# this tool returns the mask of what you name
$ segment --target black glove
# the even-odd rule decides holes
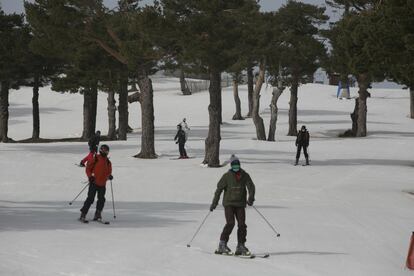
[[[89,179],[89,183],[95,183],[95,177],[94,176],[90,176]]]
[[[111,180],[113,179],[113,176],[111,175],[109,175],[108,179]]]
[[[248,199],[247,201],[247,205],[252,206],[253,206],[254,200],[255,199]]]
[[[212,204],[211,204],[210,208],[210,212],[214,212],[213,211],[216,207],[216,205]]]

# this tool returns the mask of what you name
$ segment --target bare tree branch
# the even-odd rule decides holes
[[[137,92],[133,94],[128,96],[128,102],[130,103],[137,102],[141,102],[141,93],[139,92]]]
[[[122,42],[121,41],[115,32],[108,26],[106,26],[107,33],[109,34],[109,35],[114,41],[119,48],[123,47],[122,46]]]
[[[91,38],[91,40],[93,40],[95,42],[108,53],[115,58],[120,62],[126,65],[128,64],[128,60],[120,53],[111,47],[101,40],[96,38]]]

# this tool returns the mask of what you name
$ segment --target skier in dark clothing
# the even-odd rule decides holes
[[[179,146],[180,159],[187,159],[188,157],[185,149],[186,135],[184,131],[183,132],[182,127],[179,123],[179,125],[177,125],[177,133],[174,139]]]
[[[98,220],[102,219],[101,213],[104,207],[105,201],[106,183],[108,179],[111,180],[113,179],[112,172],[112,165],[110,161],[107,156],[109,152],[109,145],[102,145],[100,148],[99,153],[94,156],[92,161],[88,161],[86,168],[86,173],[88,177],[89,183],[88,195],[86,199],[82,208],[80,209],[81,213],[80,220],[82,221],[86,221],[86,215],[90,207],[93,203],[96,194],[98,194],[98,200],[96,206],[96,210],[94,220]]]
[[[298,165],[299,160],[302,147],[306,160],[306,165],[309,165],[309,156],[307,150],[307,149],[309,145],[310,136],[308,131],[307,130],[305,125],[303,125],[297,136],[296,142],[295,143],[297,147],[297,151],[295,165]]]
[[[101,137],[100,138],[101,132],[99,131],[100,130],[96,131],[95,135],[94,135],[89,139],[88,144],[90,151],[98,152],[97,151],[100,141]]]
[[[99,130],[91,137],[90,138],[88,142],[89,149],[89,153],[85,158],[81,160],[80,165],[82,167],[84,167],[87,162],[93,159],[93,157],[97,151],[100,141],[101,137],[100,136],[101,132]]]
[[[224,191],[223,201],[226,223],[220,237],[219,247],[216,251],[217,254],[232,254],[231,250],[227,245],[231,233],[235,225],[235,219],[237,220],[238,226],[237,236],[238,240],[238,244],[236,248],[235,255],[251,255],[248,249],[245,245],[247,233],[247,226],[245,222],[246,217],[245,212],[246,204],[252,206],[255,199],[255,186],[248,173],[240,168],[240,161],[236,156],[232,155],[231,162],[231,169],[223,175],[219,182],[218,182],[213,201],[210,207],[210,211],[213,211],[217,206],[222,192]],[[247,198],[247,194],[246,187],[248,191],[248,200]]]

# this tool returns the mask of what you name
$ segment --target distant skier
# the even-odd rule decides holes
[[[100,136],[101,132],[99,130],[92,136],[91,136],[88,142],[89,149],[89,153],[85,158],[81,160],[80,165],[81,167],[85,167],[85,164],[87,164],[87,162],[93,159],[93,157],[97,151],[100,141],[101,137]]]
[[[187,159],[188,157],[185,148],[186,139],[186,135],[182,128],[181,124],[180,124],[178,125],[177,126],[177,133],[174,139],[179,146],[179,152],[180,156],[179,159]]]
[[[178,125],[181,125],[182,129],[185,133],[185,137],[187,141],[188,138],[188,132],[190,129],[188,126],[186,119],[187,118],[183,118],[182,122]]]
[[[212,203],[210,207],[211,212],[217,207],[221,194],[224,190],[223,202],[222,203],[224,208],[226,223],[220,237],[219,247],[216,251],[217,254],[232,254],[231,250],[227,245],[231,233],[235,225],[235,217],[238,224],[238,229],[237,234],[238,244],[236,248],[235,255],[251,255],[248,249],[245,245],[247,233],[247,226],[245,222],[246,217],[245,212],[246,204],[252,206],[255,199],[255,185],[247,172],[240,168],[240,161],[234,154],[231,158],[231,169],[224,174],[218,183]],[[246,201],[247,195],[246,187],[248,191],[248,198]]]
[[[295,165],[298,165],[299,160],[302,147],[306,160],[306,165],[309,165],[309,156],[307,150],[307,149],[309,145],[310,136],[308,131],[307,130],[305,125],[304,124],[301,128],[301,129],[297,135],[297,138],[295,143],[297,147],[297,151]]]
[[[100,146],[99,154],[97,154],[93,157],[92,161],[88,161],[86,168],[86,173],[88,177],[89,183],[88,195],[85,201],[83,207],[79,210],[81,211],[80,220],[86,222],[86,216],[91,205],[93,204],[95,196],[97,193],[98,200],[96,206],[96,210],[94,220],[101,220],[102,218],[101,214],[104,207],[105,200],[106,184],[107,180],[113,180],[112,171],[112,165],[108,157],[109,150],[109,146],[104,144]]]

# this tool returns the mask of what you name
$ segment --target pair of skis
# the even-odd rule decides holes
[[[217,251],[213,252],[218,255],[228,256],[232,256],[240,258],[248,259],[261,258],[267,258],[271,255],[267,253],[263,254],[253,254],[251,253],[243,255],[237,255],[231,252],[229,253],[221,253]]]
[[[99,220],[92,220],[92,221],[100,223],[105,225],[109,225],[110,223],[109,221],[105,221],[101,219],[97,219]],[[85,219],[79,219],[80,222],[88,224],[86,223],[89,223],[89,220]]]

